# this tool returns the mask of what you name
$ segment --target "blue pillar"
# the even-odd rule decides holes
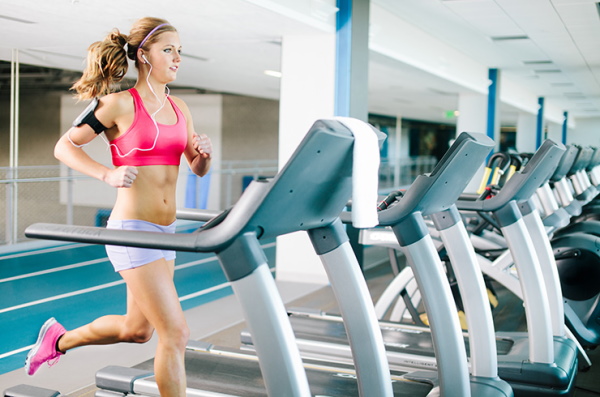
[[[541,146],[543,138],[544,120],[544,98],[539,96],[538,101],[538,106],[539,104],[537,118],[536,139],[536,150]]]
[[[368,69],[369,53],[368,44],[370,0],[337,0],[338,10],[336,24],[337,31],[336,36],[335,104],[334,111],[335,116],[352,117],[367,122],[368,118]],[[362,269],[364,256],[364,247],[358,242],[359,230],[348,224],[346,228],[350,243],[359,263]]]
[[[369,58],[368,48],[369,0],[337,0],[338,13],[336,23],[337,27],[336,62],[335,115],[339,116],[352,117],[367,121],[368,117],[368,62]]]
[[[487,130],[487,134],[491,139],[496,140],[495,132],[496,132],[497,105],[498,101],[499,89],[498,85],[499,81],[499,74],[498,69],[494,68],[490,68],[488,72],[488,76],[490,83],[488,91],[488,107]]]
[[[568,122],[568,112],[566,111],[564,111],[563,116],[564,116],[563,120],[562,129],[562,143],[566,145],[567,140]]]

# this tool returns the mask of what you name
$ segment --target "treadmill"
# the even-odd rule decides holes
[[[462,333],[456,315],[456,308],[440,261],[422,216],[422,211],[440,212],[440,221],[444,229],[457,223],[456,212],[453,204],[470,180],[493,146],[493,141],[483,134],[462,133],[429,176],[420,175],[399,202],[389,208],[379,212],[379,224],[391,226],[408,256],[424,299],[431,324],[431,332],[425,344],[437,358],[436,364],[421,367],[440,371],[440,385],[444,380],[469,377],[468,370],[462,364],[466,354]],[[343,356],[350,357],[352,349],[348,348],[343,323],[339,321],[328,321],[322,316],[299,316],[292,313],[290,318],[304,357],[312,357]],[[479,347],[480,363],[469,379],[468,386],[472,395],[483,396],[513,395],[510,387],[497,377],[495,362],[496,356],[492,321],[490,313],[486,318],[486,327],[480,327],[474,338]],[[470,283],[482,277],[473,260],[471,268],[464,273]],[[247,344],[251,343],[253,334],[245,332],[242,336],[242,341]],[[486,303],[477,308],[475,303],[472,311],[485,315]],[[469,389],[452,389],[453,395],[468,395]],[[481,280],[478,291],[482,301],[485,289]],[[409,359],[395,365],[401,366],[415,364]],[[454,246],[459,250],[466,249],[467,245],[458,243]],[[390,346],[386,345],[389,361],[390,357]],[[381,330],[385,335],[388,330],[384,325]],[[336,340],[336,331],[343,340]]]
[[[459,201],[459,208],[474,211],[492,211],[513,241],[512,251],[519,250],[519,280],[515,279],[515,283],[524,282],[529,295],[526,299],[529,330],[529,338],[525,338],[522,333],[498,333],[498,370],[500,377],[509,382],[515,391],[515,395],[531,396],[548,395],[569,395],[572,391],[577,368],[577,351],[574,342],[564,338],[564,324],[562,332],[553,336],[545,286],[538,282],[545,279],[539,269],[537,257],[530,252],[531,243],[523,245],[524,241],[530,241],[521,213],[513,213],[513,207],[531,197],[539,186],[548,180],[565,148],[551,141],[546,141],[522,171],[511,178],[497,197],[483,201]],[[382,322],[382,330],[390,364],[411,365],[422,368],[435,368],[436,362],[432,349],[432,337],[427,329]],[[312,342],[317,328],[323,329],[329,343],[338,340],[335,350],[348,354],[348,349],[341,349],[344,339],[343,330],[332,325],[335,321],[329,321],[319,327],[315,324],[306,326],[307,333],[299,336],[296,328],[296,335],[302,350],[319,349],[323,351],[324,347]],[[318,321],[321,316],[304,313],[304,317],[311,317],[311,321]],[[396,297],[402,288],[390,288],[389,293]],[[461,286],[458,279],[462,294],[469,290],[469,284]],[[292,319],[292,327],[297,327],[301,319],[296,322]],[[474,349],[471,353],[472,364],[478,363],[473,358]],[[334,328],[338,330],[336,335],[331,334]],[[505,220],[502,210],[508,214]],[[468,330],[473,331],[471,324]]]
[[[452,394],[453,389],[466,390],[462,395],[468,396],[468,379],[449,371],[450,377],[447,381],[438,383],[434,372],[417,371],[413,374],[401,373],[402,382],[392,378],[385,355],[385,351],[366,284],[350,246],[339,217],[350,196],[352,181],[353,148],[356,134],[369,131],[380,143],[385,136],[366,124],[353,119],[343,120],[317,120],[283,169],[272,179],[252,182],[235,206],[217,216],[193,233],[177,235],[51,224],[33,224],[25,231],[28,237],[101,244],[123,245],[197,252],[215,252],[242,308],[247,325],[252,330],[258,360],[254,360],[255,371],[264,381],[264,393],[270,396],[308,396],[314,393],[306,375],[314,370],[302,362],[286,312],[258,240],[297,231],[306,230],[314,241],[319,241],[319,249],[327,252],[324,262],[332,285],[339,286],[339,306],[345,307],[344,320],[353,346],[355,375],[345,379],[354,383],[361,396],[371,396]],[[156,384],[144,377],[130,374],[132,369],[111,367],[97,373],[97,383],[102,389],[98,395],[136,394],[140,386],[144,395],[158,395]],[[227,379],[218,376],[216,371],[194,375],[192,364],[188,370],[188,380],[193,386],[195,377],[203,379],[208,390],[188,388],[187,394],[191,396],[221,396],[222,381],[231,382],[233,376],[242,376],[237,369],[238,359],[227,361]],[[466,368],[466,357],[447,356],[447,360],[456,368]],[[410,384],[409,392],[396,391],[397,384]],[[189,350],[189,356],[197,356],[198,349],[193,345]],[[376,143],[376,152],[369,155],[379,157]],[[358,154],[365,151],[362,145]]]

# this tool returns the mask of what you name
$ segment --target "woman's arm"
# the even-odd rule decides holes
[[[137,174],[137,167],[124,166],[113,169],[107,167],[94,160],[84,151],[82,147],[90,142],[98,136],[89,125],[85,124],[78,127],[72,127],[61,137],[55,146],[54,151],[55,157],[66,165],[75,170],[84,174],[100,180],[114,187],[130,187]],[[96,116],[101,123],[106,126],[115,126],[108,129],[116,129],[115,121],[119,114],[118,99],[109,95],[100,100],[100,104],[95,112]]]

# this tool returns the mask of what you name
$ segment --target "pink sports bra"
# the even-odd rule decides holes
[[[179,165],[181,157],[187,144],[188,136],[185,117],[169,96],[168,99],[177,116],[177,122],[172,125],[168,125],[157,123],[160,132],[153,149],[157,131],[153,121],[136,89],[132,88],[128,90],[133,97],[135,110],[134,121],[126,132],[110,142],[113,164],[117,166],[127,165],[134,166],[161,165]]]

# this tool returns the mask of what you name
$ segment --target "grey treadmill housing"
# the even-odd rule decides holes
[[[555,171],[550,180],[553,182],[559,181],[561,179],[567,176],[567,175],[573,166],[579,152],[579,150],[576,146],[572,145],[568,145],[565,152],[561,158],[559,163]]]
[[[593,150],[593,154],[586,168],[587,171],[591,171],[594,167],[599,165],[600,163],[600,148],[596,147],[590,147],[591,150]]]
[[[579,151],[573,165],[568,174],[569,176],[577,172],[586,168],[590,162],[594,153],[593,149],[589,147],[579,147]]]
[[[409,219],[414,213],[421,213],[425,215],[440,212],[452,206],[471,180],[474,174],[495,144],[490,138],[483,134],[462,132],[458,137],[430,174],[418,176],[401,199],[399,203],[379,212],[379,226],[396,226],[403,221]],[[422,238],[428,232],[426,228],[419,227],[415,222],[406,222],[401,238],[400,245],[407,245]]]

